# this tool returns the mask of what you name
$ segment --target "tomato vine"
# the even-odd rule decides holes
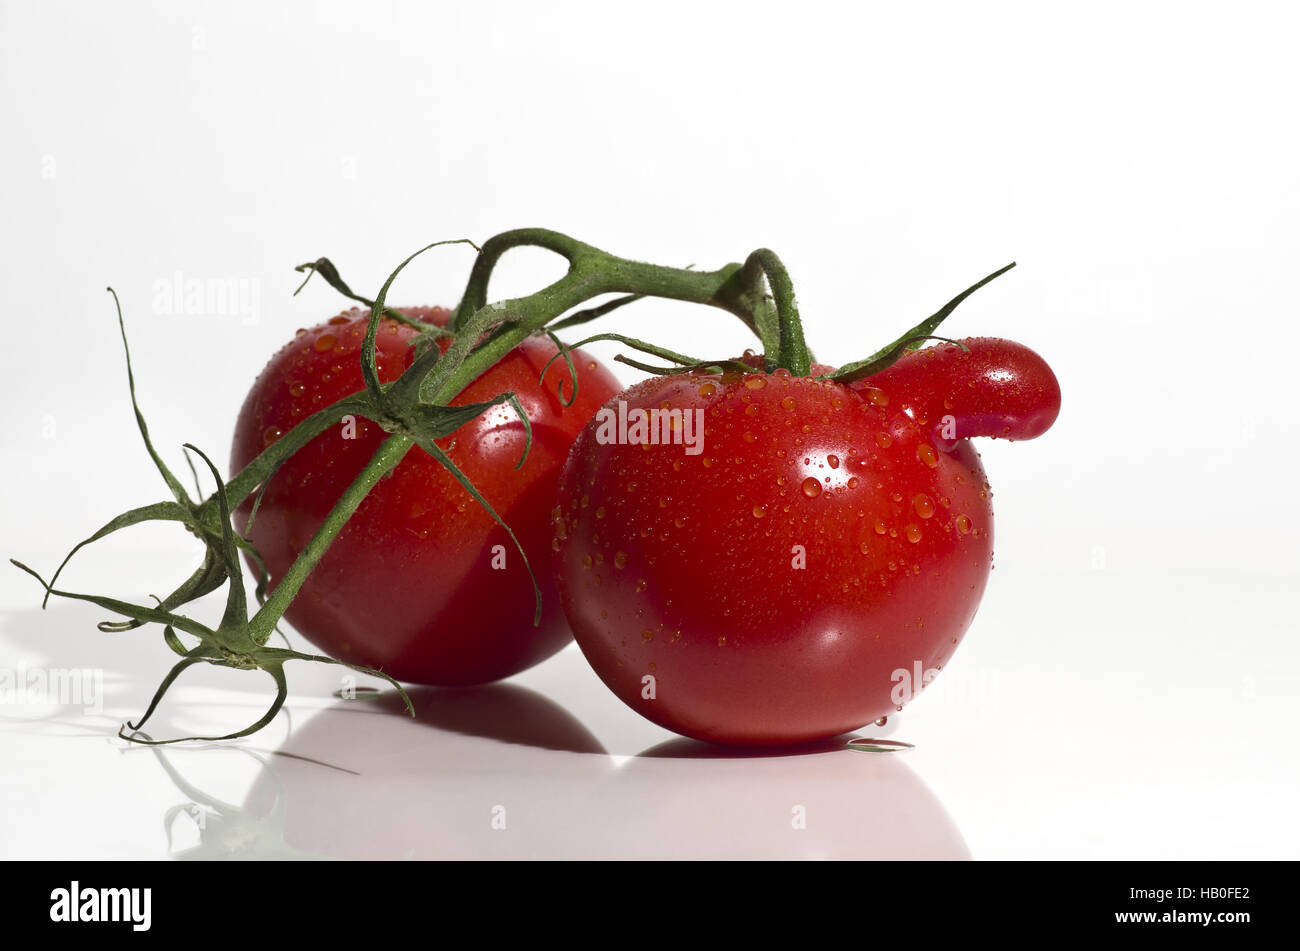
[[[125,740],[155,745],[190,739],[221,740],[245,736],[268,724],[288,698],[284,664],[293,660],[338,664],[389,680],[414,712],[403,686],[383,671],[270,645],[270,638],[303,583],[371,489],[416,446],[439,462],[510,535],[534,580],[535,617],[540,616],[540,595],[533,569],[509,526],[436,442],[495,404],[510,403],[528,428],[527,419],[514,392],[466,406],[449,405],[460,392],[530,335],[555,333],[602,317],[614,309],[650,296],[713,306],[737,316],[760,341],[769,373],[779,367],[799,376],[810,375],[812,365],[788,272],[776,254],[766,248],[712,271],[662,266],[622,258],[552,230],[529,228],[504,232],[479,245],[464,239],[432,242],[409,256],[393,270],[373,300],[354,293],[327,257],[299,266],[297,271],[323,278],[342,295],[371,309],[360,357],[365,388],[313,414],[269,446],[227,482],[200,449],[185,445],[205,463],[217,485],[209,497],[193,499],[157,452],[138,402],[121,305],[111,288],[123,341],[131,403],[143,443],[172,498],[121,513],[74,547],[49,580],[18,560],[11,562],[37,579],[49,596],[88,601],[127,619],[100,623],[102,632],[122,632],[150,624],[161,625],[165,644],[181,657],[162,681],[142,717],[118,731]],[[259,493],[286,459],[350,415],[373,420],[389,434],[325,519],[276,588],[267,594],[267,574],[250,542],[233,529],[230,511],[252,497],[255,519]],[[201,567],[155,606],[56,588],[60,574],[80,549],[130,526],[153,521],[179,522],[206,547]],[[199,663],[265,672],[273,679],[277,692],[268,710],[250,726],[221,736],[154,740],[140,732],[180,674]],[[438,246],[469,244],[477,251],[463,295],[446,330],[411,318],[385,303],[393,282],[414,259]],[[491,275],[507,251],[528,245],[560,254],[569,264],[562,278],[529,295],[491,303],[486,296]],[[383,316],[419,328],[412,363],[395,382],[381,385],[376,371],[375,336]],[[1005,268],[985,278],[868,360],[848,365],[832,377],[840,383],[859,379],[886,368],[919,338],[928,336],[965,297],[1003,272]],[[698,366],[728,366],[736,361],[702,361],[622,335],[600,334],[584,340],[614,339],[673,364],[666,370],[621,357],[622,361],[651,372],[676,372]],[[222,621],[213,628],[178,612],[180,607],[228,585]],[[251,613],[238,558],[242,549],[259,565],[255,608]],[[600,305],[576,310],[594,299],[610,294],[621,295]],[[445,351],[435,341],[450,335]],[[568,361],[568,345],[559,350]]]

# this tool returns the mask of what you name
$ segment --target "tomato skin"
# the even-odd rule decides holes
[[[947,449],[961,439],[979,436],[1017,440],[1034,439],[1050,428],[1059,414],[1061,398],[1059,383],[1045,360],[1026,346],[999,338],[966,338],[960,347],[952,342],[907,353],[891,367],[867,380],[865,385],[902,391],[919,411],[918,419],[928,420],[933,429],[937,446]],[[944,436],[944,416],[951,416],[952,429]]]
[[[565,407],[554,389],[560,380],[569,394],[568,368],[558,361],[540,386],[537,377],[556,349],[549,342],[531,337],[471,384],[452,403],[486,401],[505,391],[515,391],[532,424],[532,447],[522,469],[514,469],[525,446],[524,427],[509,404],[491,409],[439,443],[518,535],[542,589],[542,624],[533,627],[534,597],[527,571],[507,534],[436,461],[415,447],[370,493],[309,576],[285,616],[311,642],[333,657],[385,671],[401,681],[434,685],[466,685],[501,679],[536,663],[563,647],[570,638],[547,567],[551,541],[548,517],[561,467],[574,437],[598,406],[620,388],[616,378],[584,353],[573,352],[579,386],[575,404]],[[312,413],[363,387],[358,356],[369,313],[355,308],[305,332],[274,355],[251,388],[237,421],[230,465],[237,472],[275,439]],[[266,562],[274,586],[387,434],[372,421],[356,418],[354,439],[333,427],[286,461],[269,483],[253,526],[251,540]],[[411,360],[414,329],[385,319],[377,336],[377,366],[383,383],[395,379]],[[450,313],[439,308],[401,308],[406,314],[443,325]],[[235,512],[236,528],[245,532],[251,500]],[[503,546],[505,569],[493,569],[493,547]]]
[[[579,436],[562,475],[554,523],[558,547],[554,559],[562,603],[580,647],[602,680],[631,707],[667,729],[698,739],[733,744],[789,744],[837,735],[897,711],[948,661],[974,616],[992,565],[992,496],[977,454],[964,438],[940,452],[900,380],[874,378],[854,386],[774,374],[682,375],[644,380],[609,402],[606,407],[701,409],[704,414],[704,452],[691,456],[679,445],[602,444],[594,418]]]

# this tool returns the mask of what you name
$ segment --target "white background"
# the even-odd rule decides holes
[[[0,664],[102,668],[107,699],[102,714],[11,703],[0,711],[0,857],[164,856],[163,813],[202,790],[232,805],[201,846],[274,854],[277,842],[323,854],[643,854],[719,854],[1024,857],[1298,857],[1296,703],[1300,696],[1295,391],[1300,140],[1295,119],[1297,14],[1285,4],[1012,4],[36,3],[0,1],[0,259],[7,299],[0,441],[0,548],[49,572],[69,546],[118,511],[165,496],[134,434],[108,283],[122,295],[142,402],[159,445],[175,464],[186,440],[225,460],[235,414],[254,375],[294,330],[334,314],[341,299],[321,283],[292,298],[295,264],[328,254],[357,289],[371,293],[404,255],[430,241],[540,224],[642,260],[713,268],[766,244],[780,252],[796,281],[810,345],[830,364],[863,357],[985,273],[1013,259],[1020,267],[965,303],[944,332],[1013,337],[1047,356],[1063,384],[1063,414],[1038,442],[981,447],[998,502],[997,569],[972,630],[944,676],[885,731],[918,747],[895,757],[840,752],[754,761],[633,757],[669,738],[608,695],[573,648],[518,679],[532,717],[553,701],[582,723],[581,753],[510,740],[508,704],[486,702],[486,738],[337,708],[334,672],[299,671],[292,733],[283,718],[239,751],[176,751],[189,790],[177,789],[154,757],[111,738],[122,719],[139,713],[169,660],[157,634],[98,635],[100,612],[67,602],[38,613],[39,586],[7,565],[0,575]],[[181,531],[144,527],[75,563],[66,585],[140,599],[187,574],[196,554]],[[665,302],[621,311],[607,327],[716,357],[750,345],[734,319]],[[212,670],[196,675],[157,729],[230,728],[266,700],[262,683]],[[391,302],[454,304],[471,259],[464,247],[429,253],[395,287]],[[256,307],[222,315],[165,311],[154,289],[180,279],[235,280],[256,291]],[[493,296],[524,292],[559,273],[544,253],[517,252],[501,271]],[[253,808],[273,772],[286,791],[288,834]],[[508,801],[517,836],[459,834]],[[274,748],[344,765],[351,780],[323,779]],[[592,794],[597,800],[570,828],[555,811]],[[790,804],[808,806],[808,835],[790,833]],[[428,825],[421,845],[403,844],[416,814]]]

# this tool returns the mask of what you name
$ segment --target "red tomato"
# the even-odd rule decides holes
[[[551,656],[570,639],[547,566],[551,541],[548,519],[560,471],[573,439],[598,406],[620,389],[616,379],[587,355],[574,351],[579,393],[573,405],[564,407],[555,389],[561,378],[567,395],[570,384],[565,364],[555,363],[542,386],[537,377],[556,349],[547,341],[532,337],[466,388],[452,403],[482,402],[508,390],[516,393],[532,425],[532,447],[522,469],[515,469],[525,443],[524,426],[508,403],[493,408],[439,443],[517,534],[542,588],[542,624],[533,627],[534,593],[526,569],[511,539],[438,463],[416,447],[370,493],[305,582],[285,618],[310,641],[335,658],[380,669],[402,681],[438,685],[474,684],[506,677]],[[364,388],[358,356],[369,313],[355,308],[299,335],[273,357],[252,387],[239,415],[232,452],[232,471],[240,470],[268,445],[311,413]],[[274,586],[386,435],[375,423],[357,418],[352,439],[340,428],[327,431],[286,461],[269,483],[250,537],[267,564]],[[414,329],[385,319],[378,334],[377,363],[381,382],[393,381],[411,361]],[[425,321],[444,324],[450,312],[439,308],[401,309]],[[244,532],[250,505],[246,503],[234,515],[237,528]]]
[[[564,609],[583,652],[601,678],[625,702],[661,726],[698,739],[739,744],[786,744],[837,735],[894,712],[945,666],[974,616],[991,567],[993,521],[989,483],[967,435],[1026,438],[1047,429],[1059,409],[1059,388],[1047,364],[1026,348],[1002,340],[968,340],[969,355],[951,345],[913,353],[863,384],[847,385],[790,376],[789,372],[666,376],[643,381],[611,400],[582,431],[565,467],[553,519],[558,546],[554,559]],[[680,410],[703,419],[703,442],[698,454],[687,453],[688,416],[681,417],[679,444],[663,444],[674,423],[659,421],[660,444],[633,444],[635,410]],[[617,413],[620,401],[626,405],[627,443],[612,442],[607,410]],[[957,437],[938,444],[939,428],[954,425]]]

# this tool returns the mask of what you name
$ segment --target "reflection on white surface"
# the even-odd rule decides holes
[[[941,805],[897,755],[857,753],[844,748],[844,738],[820,748],[774,755],[733,753],[688,740],[669,740],[618,766],[582,724],[553,702],[516,684],[468,690],[422,690],[414,694],[419,720],[401,715],[393,698],[342,703],[317,715],[270,758],[243,807],[245,830],[263,829],[275,842],[248,842],[250,855],[310,855],[335,858],[970,858],[963,840]],[[232,823],[223,811],[223,835]],[[284,822],[265,821],[280,812]]]
[[[150,751],[115,738],[120,723],[138,717],[172,661],[153,630],[108,636],[94,629],[103,612],[82,603],[0,612],[0,667],[102,670],[104,713],[95,716],[81,704],[12,703],[0,707],[0,859],[154,859],[168,855],[333,856],[752,854],[794,846],[809,854],[948,854],[947,841],[981,859],[1285,859],[1300,856],[1300,825],[1291,820],[1300,764],[1293,733],[1300,683],[1293,581],[1261,578],[1164,578],[1143,572],[1045,575],[993,589],[959,657],[908,711],[869,734],[914,742],[917,749],[901,754],[820,753],[734,761],[641,756],[674,737],[628,709],[605,688],[574,647],[517,677],[504,694],[446,693],[421,722],[384,714],[377,701],[329,700],[340,685],[338,670],[308,663],[293,671],[291,702],[265,731],[234,744],[168,747],[164,754],[190,788],[181,790]],[[270,701],[264,676],[196,667],[148,724],[158,738],[227,731],[255,720]],[[126,590],[143,569],[134,559],[107,566],[107,590]],[[505,805],[507,827],[493,838],[485,810]],[[806,806],[807,830],[788,829],[794,805]],[[1070,605],[1044,624],[1043,605]],[[704,751],[683,742],[666,752]],[[940,811],[926,786],[943,796]]]
[[[226,802],[200,789],[184,777],[163,747],[152,747],[152,751],[167,775],[189,801],[171,806],[162,819],[170,853],[176,859],[310,859],[318,857],[294,849],[284,841],[284,796],[277,795],[267,811],[259,812]],[[186,820],[193,824],[198,834],[199,844],[183,850],[171,851],[174,830],[177,822]],[[265,767],[265,758],[246,749],[233,747],[210,747],[207,755],[244,756]],[[273,772],[267,771],[271,781],[279,783]]]

